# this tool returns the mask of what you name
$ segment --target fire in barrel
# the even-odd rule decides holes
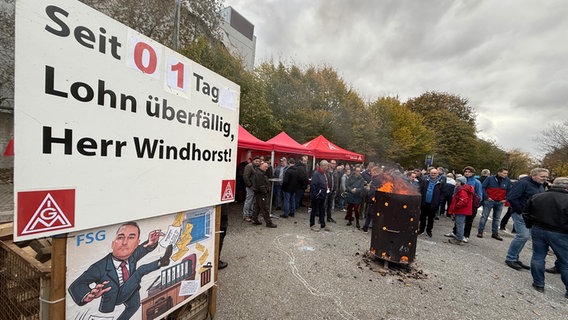
[[[414,261],[416,250],[417,235],[420,214],[421,196],[416,188],[405,181],[401,178],[394,178],[390,176],[388,180],[375,192],[374,203],[372,206],[373,220],[373,225],[371,237],[371,246],[370,250],[375,256],[388,262],[391,262],[408,265]]]

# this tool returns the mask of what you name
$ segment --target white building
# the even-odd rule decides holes
[[[256,37],[254,34],[254,25],[246,19],[234,9],[230,6],[221,10],[220,14],[222,18],[221,25],[222,35],[223,39],[222,40],[226,47],[234,54],[240,57],[248,70],[252,70],[254,68],[256,44]]]

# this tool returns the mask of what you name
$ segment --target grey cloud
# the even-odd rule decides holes
[[[431,90],[449,92],[467,98],[478,112],[478,123],[482,136],[493,137],[504,148],[517,148],[536,153],[537,147],[530,137],[537,136],[545,124],[552,119],[568,120],[565,110],[567,100],[568,65],[565,61],[568,51],[568,6],[562,0],[476,1],[426,0],[422,1],[320,0],[264,1],[233,0],[225,2],[232,5],[256,26],[258,63],[268,58],[293,62],[297,65],[330,65],[367,101],[384,95],[397,96],[403,101]]]

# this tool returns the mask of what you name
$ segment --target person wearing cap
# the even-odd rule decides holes
[[[513,187],[507,195],[507,199],[512,207],[512,217],[516,233],[515,237],[511,242],[508,249],[505,261],[506,265],[516,270],[526,269],[530,269],[530,266],[526,265],[519,260],[520,253],[530,236],[530,231],[523,220],[522,213],[529,199],[536,194],[545,192],[543,185],[549,177],[549,170],[542,168],[535,168],[530,171],[530,176],[520,179]]]
[[[451,244],[462,245],[464,238],[465,218],[472,215],[472,207],[474,190],[472,186],[467,184],[467,179],[463,176],[456,178],[456,188],[455,193],[448,210],[448,213],[455,216],[455,228],[456,230],[455,237],[448,240]]]
[[[536,194],[529,199],[523,213],[523,217],[527,228],[532,228],[531,232],[533,251],[531,262],[531,273],[533,280],[532,286],[539,292],[544,292],[545,268],[545,260],[550,246],[555,253],[557,258],[556,265],[561,274],[561,278],[565,286],[565,297],[568,298],[568,177],[560,177],[555,179],[550,189],[543,193]]]
[[[287,159],[284,157],[282,157],[279,162],[279,165],[275,168],[273,177],[272,178],[278,179],[278,180],[274,182],[274,195],[276,198],[276,210],[280,210],[283,206],[283,205],[282,183],[285,172],[288,167]]]

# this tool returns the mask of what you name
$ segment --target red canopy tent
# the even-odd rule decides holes
[[[283,153],[306,154],[311,155],[314,153],[303,145],[297,142],[289,136],[284,132],[282,132],[270,139],[265,143],[272,145],[274,151]]]
[[[319,135],[319,136],[310,141],[302,144],[307,148],[313,151],[314,156],[317,158],[331,160],[331,159],[338,160],[354,161],[359,162],[363,162],[365,158],[364,155],[349,151],[337,146],[326,139],[323,135]]]
[[[273,146],[257,138],[250,133],[239,124],[238,131],[238,148],[250,149],[266,151],[273,151]]]

